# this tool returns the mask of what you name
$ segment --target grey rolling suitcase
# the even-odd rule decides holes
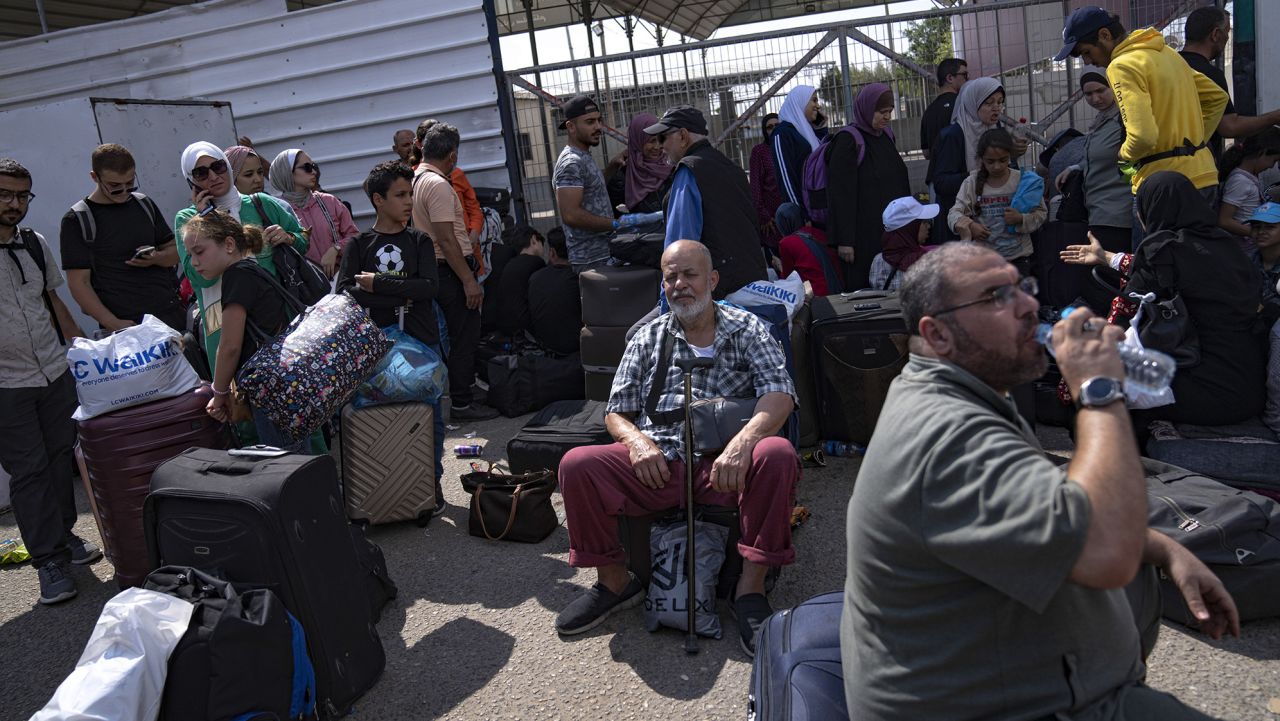
[[[429,522],[436,501],[434,472],[433,409],[427,403],[412,402],[375,406],[359,409],[350,404],[343,408],[340,440],[343,485],[348,517],[355,521],[376,524],[413,520],[424,526]]]

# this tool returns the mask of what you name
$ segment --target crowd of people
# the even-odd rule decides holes
[[[848,604],[843,632],[850,704],[856,718],[1043,716],[1100,703],[1140,679],[1139,635],[1122,594],[1141,562],[1157,565],[1195,591],[1205,626],[1216,634],[1235,627],[1230,599],[1199,562],[1165,539],[1142,534],[1139,441],[1148,420],[1228,425],[1264,414],[1268,330],[1280,315],[1280,212],[1260,177],[1280,159],[1280,110],[1254,117],[1237,114],[1216,66],[1230,34],[1230,15],[1212,6],[1191,12],[1181,55],[1153,28],[1130,31],[1100,7],[1085,7],[1067,18],[1062,54],[1088,62],[1079,87],[1096,116],[1086,130],[1059,133],[1033,162],[1025,129],[1005,118],[1005,90],[994,77],[970,78],[965,61],[951,57],[937,65],[938,94],[921,121],[929,203],[915,197],[891,123],[899,102],[890,86],[872,82],[858,91],[846,126],[831,129],[814,87],[797,85],[762,123],[747,173],[710,143],[705,114],[687,104],[630,119],[626,147],[601,168],[591,154],[606,128],[599,106],[585,95],[564,102],[559,120],[567,139],[551,177],[561,223],[548,231],[496,224],[459,166],[460,131],[434,119],[393,134],[394,159],[374,166],[363,184],[377,219],[361,232],[345,202],[321,189],[319,164],[304,150],[291,147],[268,160],[245,139],[230,148],[194,141],[178,158],[192,201],[171,218],[137,187],[135,160],[124,146],[103,144],[90,155],[92,192],[66,212],[60,228],[61,272],[43,236],[18,227],[34,197],[32,175],[14,159],[0,159],[0,239],[7,251],[0,395],[11,410],[0,424],[0,463],[11,473],[15,516],[39,574],[43,604],[76,595],[64,563],[90,563],[102,553],[70,532],[74,391],[62,342],[84,334],[54,291],[66,281],[78,307],[106,333],[130,327],[148,314],[197,339],[212,387],[211,416],[231,421],[236,370],[293,316],[280,282],[300,257],[367,308],[380,327],[397,323],[445,359],[454,420],[492,419],[475,382],[483,334],[522,339],[553,355],[576,353],[581,314],[577,274],[611,264],[609,240],[620,233],[661,233],[662,302],[632,336],[614,381],[606,422],[616,444],[574,449],[560,467],[573,565],[599,568],[599,583],[561,612],[555,626],[566,636],[586,631],[644,595],[623,564],[615,519],[677,505],[685,462],[672,414],[682,403],[675,360],[713,358],[719,372],[699,376],[698,397],[757,396],[756,415],[716,458],[697,462],[698,498],[740,507],[743,572],[733,599],[743,648],[753,654],[756,630],[771,611],[762,585],[768,568],[793,561],[789,512],[800,467],[788,443],[774,435],[797,404],[795,385],[766,326],[752,314],[715,303],[749,283],[796,272],[820,295],[867,289],[900,290],[914,355],[889,400],[850,507]],[[1108,268],[1124,291],[1103,308],[1111,327],[1079,308],[1054,330],[1064,400],[1077,406],[1078,456],[1064,475],[1045,460],[1005,395],[1043,375],[1046,356],[1031,336],[1040,315],[1036,281],[1066,264]],[[1146,296],[1180,302],[1199,353],[1174,379],[1172,403],[1129,414],[1090,382],[1123,377],[1113,345]],[[324,452],[324,435],[291,441],[262,413],[250,408],[256,440],[303,453]],[[1049,642],[1000,650],[1000,664],[983,663],[1003,621]],[[1062,654],[1073,654],[1072,626],[1082,623],[1108,638],[1063,671]],[[437,513],[442,509],[443,413],[435,406]],[[1120,705],[1146,708],[1150,696],[1126,690]]]

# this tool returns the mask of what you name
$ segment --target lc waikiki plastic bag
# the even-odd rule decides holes
[[[788,319],[793,319],[803,304],[806,296],[804,282],[797,271],[793,271],[790,275],[777,281],[757,280],[749,283],[726,297],[726,301],[742,307],[779,304],[786,308]]]
[[[121,719],[153,721],[158,717],[171,653],[188,629],[194,608],[190,602],[154,591],[132,588],[121,592],[106,603],[76,666],[56,690],[46,706],[31,717],[31,721],[115,721]]]
[[[651,529],[652,574],[648,593],[644,601],[646,628],[652,632],[663,626],[687,632],[688,602],[686,547],[687,528],[685,520],[669,523],[655,523]],[[699,636],[721,639],[721,625],[716,609],[716,591],[728,536],[728,528],[715,523],[695,521],[694,533],[696,553],[695,630]]]
[[[83,421],[105,413],[161,399],[180,396],[200,385],[199,376],[183,355],[182,335],[152,315],[145,315],[141,323],[114,333],[100,341],[76,337],[67,351],[67,362],[75,380],[79,406],[72,416],[76,421]]]
[[[447,382],[447,368],[440,357],[430,346],[403,330],[404,309],[400,308],[400,325],[383,328],[384,335],[393,344],[391,349],[375,368],[373,374],[358,389],[352,404],[357,408],[383,404],[407,402],[422,402],[433,403],[439,400],[443,393]]]

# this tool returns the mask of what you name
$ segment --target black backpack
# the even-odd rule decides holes
[[[268,718],[280,721],[316,718],[316,682],[302,626],[285,608],[279,598],[268,588],[237,592],[229,581],[190,567],[164,566],[149,574],[143,588],[185,599],[195,605],[188,630],[170,655],[159,721],[190,721]]]
[[[290,244],[281,244],[273,248],[272,257],[278,279],[288,293],[308,307],[315,304],[322,298],[332,292],[331,282],[321,267],[301,253]],[[251,194],[250,198],[259,216],[264,224],[268,223],[269,217],[258,194]]]
[[[1280,504],[1260,494],[1236,489],[1211,478],[1171,465],[1143,458],[1147,482],[1149,527],[1170,537],[1191,551],[1219,577],[1234,599],[1242,620],[1280,616],[1280,535]],[[1163,616],[1187,625],[1194,625],[1194,619],[1173,583],[1162,576]]]

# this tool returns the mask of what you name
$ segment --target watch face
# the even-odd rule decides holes
[[[1104,377],[1096,377],[1085,383],[1082,389],[1082,404],[1106,403],[1118,396],[1119,384],[1113,379]]]

